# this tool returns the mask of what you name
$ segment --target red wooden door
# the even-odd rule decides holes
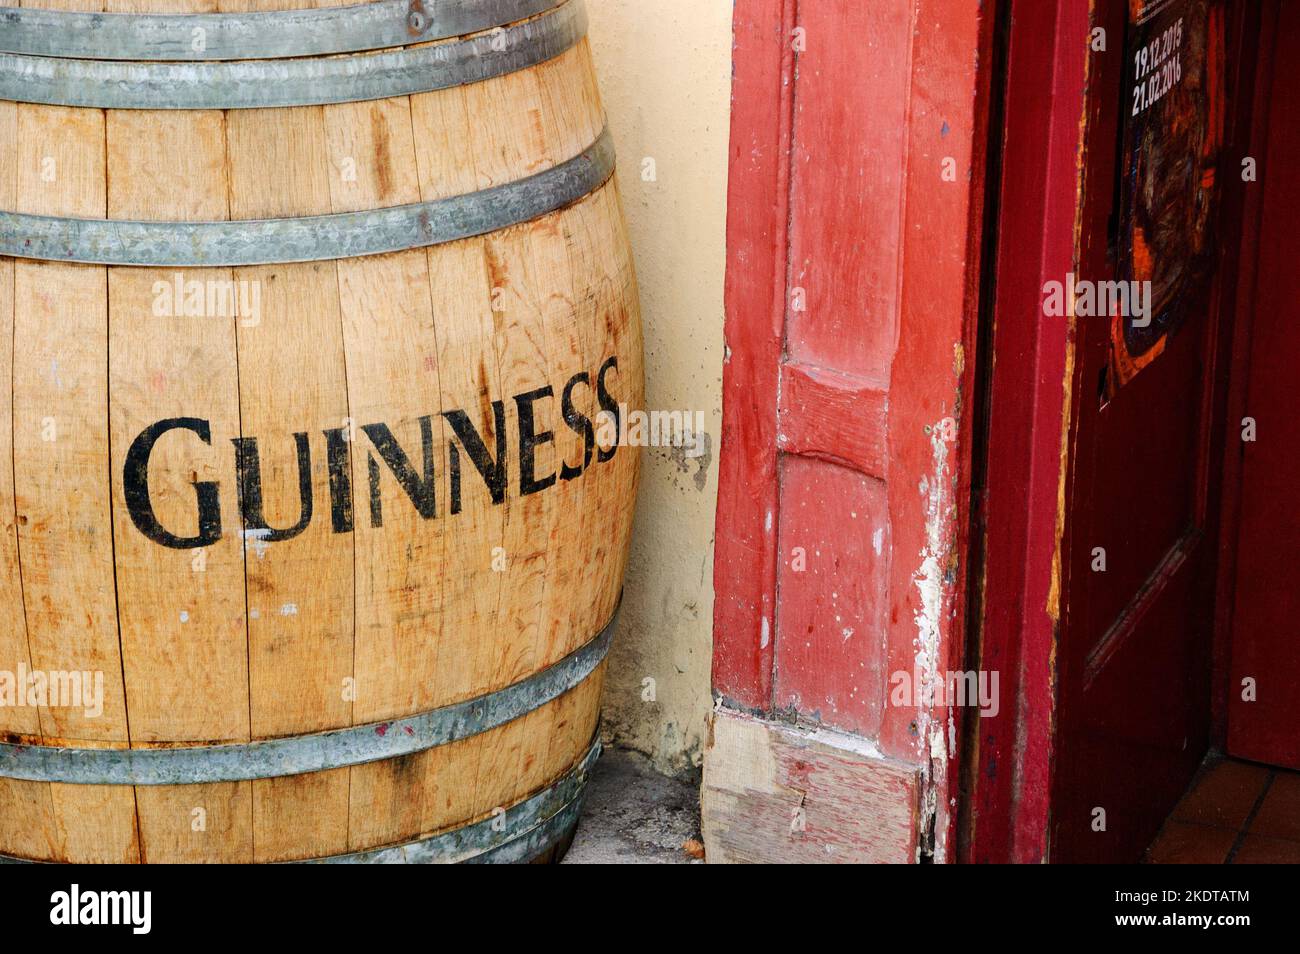
[[[1225,127],[1225,5],[1217,0],[1097,1],[1092,27],[1105,29],[1107,50],[1090,53],[1076,272],[1075,344],[1068,474],[1060,563],[1062,598],[1058,648],[1058,730],[1052,805],[1051,856],[1054,861],[1136,861],[1191,777],[1209,744],[1209,676],[1216,546],[1214,497],[1219,441],[1215,368],[1220,343],[1218,257]],[[1149,307],[1087,300],[1113,280],[1151,282]]]
[[[1295,289],[1295,263],[1300,257],[1300,188],[1288,167],[1300,150],[1300,128],[1291,115],[1300,96],[1300,74],[1291,66],[1300,55],[1300,4],[1281,3],[1273,35],[1275,64],[1269,110],[1267,151],[1260,161],[1259,187],[1263,189],[1255,303],[1253,318],[1243,436],[1249,438],[1229,447],[1242,455],[1235,591],[1228,690],[1228,752],[1239,757],[1300,769],[1300,621],[1300,510],[1293,502],[1300,482],[1300,418],[1294,410],[1295,369],[1300,365],[1300,302]]]

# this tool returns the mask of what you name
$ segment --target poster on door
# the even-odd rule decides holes
[[[1211,279],[1219,155],[1224,133],[1224,10],[1219,0],[1129,0],[1125,45],[1125,63],[1117,245],[1119,281],[1151,284],[1147,314],[1111,317],[1111,352],[1104,400],[1108,400],[1163,353],[1170,339],[1185,325],[1190,314],[1206,308]]]

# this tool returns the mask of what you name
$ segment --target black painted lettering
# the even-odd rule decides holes
[[[591,463],[595,443],[594,428],[591,420],[575,408],[573,401],[573,389],[580,383],[590,387],[590,376],[585,372],[580,372],[568,381],[562,393],[562,412],[564,420],[571,430],[583,438],[584,445],[583,460],[581,466],[574,466],[562,461],[561,478],[567,482],[581,475]]]
[[[467,414],[462,410],[443,412],[444,416],[489,489],[493,503],[500,504],[504,501],[507,483],[507,450],[505,430],[505,409],[502,401],[493,401],[494,431],[496,436],[497,454],[494,461],[484,441],[475,428]],[[460,472],[457,448],[452,444],[450,473],[451,483],[451,513],[459,513],[461,504],[460,491]]]
[[[434,452],[431,415],[419,418],[423,463],[423,477],[416,473],[408,457],[385,424],[364,425],[363,429],[422,517],[427,520],[436,516]],[[372,526],[382,526],[381,499],[379,489],[379,469],[374,457],[370,455],[369,466]]]
[[[257,438],[237,438],[232,440],[236,450],[236,465],[238,477],[239,504],[245,530],[263,531],[258,538],[271,543],[291,539],[302,533],[309,524],[313,513],[313,497],[311,479],[310,450],[307,433],[294,433],[297,453],[300,502],[300,516],[297,524],[287,529],[271,529],[265,520],[260,455]]]
[[[449,465],[448,469],[450,486],[450,513],[454,515],[460,513],[461,507],[460,481],[461,477],[460,456],[459,451],[455,443],[449,443]]]
[[[612,369],[617,371],[617,358],[611,355],[600,368],[597,378],[597,398],[601,409],[612,416],[616,432],[621,433],[621,417],[618,402],[609,392],[606,385],[606,375]],[[603,463],[613,458],[618,450],[618,443],[617,438],[610,448],[599,450],[597,457],[598,462]]]
[[[535,426],[534,404],[537,400],[553,396],[553,389],[548,386],[518,395],[514,399],[517,406],[519,425],[520,470],[519,491],[521,496],[527,496],[553,486],[557,476],[553,473],[539,480],[535,475],[535,451],[538,446],[553,442],[554,434],[550,431],[536,431]]]
[[[353,531],[353,511],[348,431],[343,428],[324,430],[327,441],[327,457],[329,476],[332,528],[334,533],[344,533]]]
[[[380,480],[381,472],[377,461],[372,453],[367,453],[370,519],[372,527],[382,527],[382,497],[380,489]]]
[[[148,468],[153,448],[161,436],[172,430],[186,430],[196,434],[207,446],[211,444],[210,424],[207,420],[192,418],[174,418],[160,421],[147,428],[134,440],[125,457],[123,476],[124,497],[132,521],[140,532],[156,543],[174,549],[186,549],[207,546],[217,542],[222,536],[218,483],[199,480],[194,484],[198,508],[198,533],[190,538],[176,535],[163,528],[156,518],[149,495]]]
[[[617,452],[618,440],[606,448],[600,444],[604,421],[579,409],[577,387],[585,387],[619,432],[624,425],[619,398],[611,392],[609,375],[618,368],[617,358],[609,357],[594,376],[584,371],[570,376],[561,392],[560,412],[565,425],[583,441],[581,461],[558,460],[559,468],[538,476],[537,448],[556,444],[556,431],[539,427],[538,402],[557,396],[551,384],[513,396],[518,418],[519,494],[526,497],[583,475],[593,463],[609,461]],[[127,451],[123,472],[124,499],[134,525],[149,539],[168,548],[187,549],[212,545],[222,537],[219,483],[193,478],[197,507],[198,532],[192,536],[177,535],[160,525],[150,496],[148,470],[155,444],[172,430],[186,430],[211,446],[211,422],[200,418],[178,417],[157,422],[139,434]],[[366,455],[371,526],[383,527],[382,480],[387,469],[424,520],[435,519],[437,512],[433,415],[420,416],[421,452],[415,464],[384,422],[361,427],[372,445]],[[509,485],[507,418],[504,401],[491,401],[491,418],[481,432],[464,409],[441,412],[452,432],[447,444],[450,514],[462,512],[462,455],[466,455],[482,479],[495,506],[505,502]],[[233,438],[239,512],[245,529],[270,542],[290,540],[305,532],[314,516],[314,494],[311,452],[308,432],[294,432],[300,512],[293,526],[272,528],[267,521],[261,452],[265,449],[256,437]],[[356,520],[352,466],[354,437],[348,428],[324,429],[332,531],[337,534],[353,532]]]
[[[298,450],[298,497],[301,508],[297,523],[286,530],[277,530],[267,524],[261,494],[261,455],[257,448],[257,437],[238,437],[230,440],[235,447],[235,471],[238,475],[239,512],[243,519],[244,530],[264,530],[258,538],[271,543],[293,538],[307,528],[312,519],[312,451],[307,442],[307,434],[294,434],[294,442]]]

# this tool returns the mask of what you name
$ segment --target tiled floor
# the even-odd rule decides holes
[[[1187,792],[1172,813],[1146,855],[1149,863],[1300,863],[1300,773],[1228,759],[1205,764]]]

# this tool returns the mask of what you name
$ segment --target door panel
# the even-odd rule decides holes
[[[1228,695],[1228,751],[1239,757],[1300,769],[1300,537],[1300,508],[1295,505],[1296,489],[1300,484],[1300,416],[1296,413],[1293,393],[1300,356],[1300,299],[1297,295],[1295,262],[1300,255],[1300,241],[1294,225],[1300,218],[1300,187],[1289,167],[1300,146],[1300,126],[1291,115],[1300,96],[1300,74],[1292,67],[1300,53],[1300,4],[1281,3],[1275,32],[1276,48],[1267,153],[1260,164],[1263,195],[1256,292],[1245,414],[1255,420],[1256,440],[1237,445],[1243,455],[1235,590]],[[1243,699],[1243,679],[1254,679],[1255,701]],[[1229,433],[1230,446],[1235,445],[1239,435]]]
[[[1185,544],[1188,530],[1202,525],[1203,515],[1198,512],[1196,490],[1202,476],[1196,466],[1203,436],[1200,409],[1204,380],[1203,346],[1205,311],[1198,312],[1159,359],[1121,390],[1105,408],[1080,408],[1089,430],[1081,430],[1079,447],[1094,481],[1089,499],[1075,501],[1087,535],[1077,538],[1089,570],[1076,584],[1087,588],[1088,597],[1079,607],[1086,619],[1086,640],[1095,649],[1100,641],[1114,635],[1113,627],[1140,590],[1149,582],[1174,548]],[[1107,340],[1096,342],[1097,334],[1089,343],[1094,361],[1104,360]],[[1105,571],[1092,571],[1093,548],[1105,549]],[[1096,395],[1082,394],[1079,401],[1097,405]]]

